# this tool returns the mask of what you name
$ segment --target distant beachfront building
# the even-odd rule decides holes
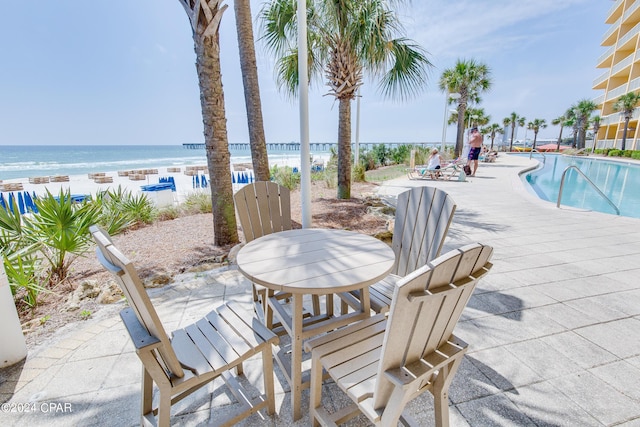
[[[624,119],[620,113],[613,110],[613,106],[620,96],[640,89],[640,0],[614,0],[604,22],[611,25],[604,35],[601,45],[608,49],[597,59],[597,68],[607,69],[593,83],[593,90],[604,90],[604,92],[594,100],[600,107],[601,125],[598,135],[598,147],[621,147],[622,136],[624,127]],[[640,148],[638,141],[638,127],[640,115],[640,109],[636,109],[629,124],[626,145],[626,149],[636,149]]]

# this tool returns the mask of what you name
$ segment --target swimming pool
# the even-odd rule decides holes
[[[565,156],[557,154],[540,154],[534,153],[532,157],[541,162],[539,168],[520,175],[538,197],[553,203],[557,203],[562,175],[566,168],[570,166],[576,166],[607,196],[620,211],[620,215],[629,217],[640,218],[640,165],[632,163],[615,161],[585,157]],[[592,210],[616,215],[616,211],[577,171],[570,169],[566,175],[562,196],[561,204],[578,208]]]

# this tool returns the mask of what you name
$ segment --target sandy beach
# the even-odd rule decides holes
[[[205,161],[202,165],[183,166],[181,167],[169,166],[141,170],[95,172],[90,174],[74,175],[29,177],[5,180],[0,184],[6,199],[9,192],[25,191],[38,196],[45,194],[47,190],[56,196],[62,189],[69,190],[72,195],[96,195],[97,193],[120,187],[134,193],[139,192],[148,196],[160,207],[184,201],[188,195],[198,192],[208,191],[208,186],[202,187],[202,176],[206,177],[207,185],[210,181]],[[232,165],[231,172],[236,178],[233,186],[234,192],[244,185],[238,178],[242,173],[250,181],[254,179],[251,163],[236,163]],[[289,167],[300,167],[300,156],[291,156],[284,159],[280,158],[277,162],[270,162],[270,166]],[[172,178],[175,184],[175,191],[149,189],[143,187],[159,183],[161,179]],[[324,156],[314,156],[314,161],[328,162],[328,154]],[[196,178],[200,185],[195,184]],[[16,189],[21,185],[22,189]]]

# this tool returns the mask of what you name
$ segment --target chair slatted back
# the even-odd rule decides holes
[[[180,377],[184,376],[183,370],[172,347],[171,342],[141,281],[134,266],[120,250],[114,246],[108,234],[97,226],[91,226],[90,231],[97,244],[96,252],[99,260],[106,269],[112,273],[127,299],[129,305],[135,313],[138,320],[147,330],[153,336],[160,340],[162,344],[158,349],[161,360],[158,361],[169,371],[169,375]]]
[[[456,208],[455,202],[445,191],[432,187],[417,187],[402,193],[398,196],[392,243],[392,248],[397,257],[392,273],[401,276],[405,276],[439,256],[441,251]]]
[[[260,181],[247,185],[234,194],[234,201],[245,238],[247,243],[259,237],[277,232],[291,229],[291,217],[290,194],[288,189],[273,182]]]
[[[491,267],[490,260],[493,250],[490,246],[472,244],[450,252],[436,259],[400,280],[395,289],[385,335],[374,395],[374,408],[385,407],[389,401],[394,386],[384,374],[387,370],[398,369],[420,360],[438,349],[450,339],[454,329],[479,279],[485,275]]]

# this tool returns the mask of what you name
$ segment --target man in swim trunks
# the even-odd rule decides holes
[[[468,163],[471,169],[471,176],[475,176],[478,166],[478,160],[481,150],[483,138],[479,131],[477,127],[471,129],[469,141],[470,149],[468,157]]]

